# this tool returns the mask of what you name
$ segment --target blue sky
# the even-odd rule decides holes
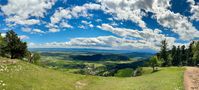
[[[169,48],[173,45],[179,45],[186,44],[190,43],[190,41],[199,39],[199,0],[0,0],[0,31],[2,35],[9,30],[14,30],[20,37],[22,39],[28,43],[29,48],[60,48],[58,47],[67,48],[87,48],[110,49],[135,50],[159,50],[160,42],[165,39],[170,43]]]

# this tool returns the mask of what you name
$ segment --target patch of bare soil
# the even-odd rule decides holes
[[[199,90],[199,68],[195,67],[187,67],[185,72],[184,73],[184,82],[185,90]]]

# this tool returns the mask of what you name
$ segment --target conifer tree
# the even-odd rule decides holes
[[[167,48],[167,44],[166,40],[164,40],[160,43],[162,43],[160,54],[161,59],[163,59],[163,66],[170,66],[170,63],[168,59],[168,55]]]
[[[177,53],[176,46],[173,45],[171,52],[172,61],[172,65],[176,66],[178,63],[176,62],[178,62],[176,54]]]
[[[195,41],[191,42],[187,50],[187,62],[189,66],[193,66],[194,64],[194,62],[192,58],[193,56],[193,48],[194,42]]]
[[[194,65],[198,65],[199,63],[199,41],[195,43],[193,50],[193,59],[192,57],[194,64]]]
[[[185,44],[184,46],[183,44],[181,47],[181,53],[180,51],[181,57],[180,58],[182,59],[180,59],[183,66],[187,65],[186,54]]]
[[[25,57],[27,49],[27,46],[25,42],[22,42],[15,32],[12,30],[11,30],[7,32],[6,35],[5,40],[7,44],[5,48],[6,53],[9,54],[11,59],[16,59],[14,58],[20,59],[24,57]]]

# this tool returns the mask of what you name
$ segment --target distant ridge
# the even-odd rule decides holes
[[[147,50],[143,51],[143,50],[138,51],[128,50],[113,50],[99,49],[95,49],[81,48],[27,48],[31,51],[46,52],[52,51],[55,52],[88,52],[103,53],[111,53],[115,54],[130,53],[137,53],[142,54],[140,53],[144,54],[142,53],[149,54],[154,54],[157,52],[155,51]]]

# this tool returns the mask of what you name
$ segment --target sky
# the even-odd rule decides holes
[[[199,0],[0,0],[0,31],[3,37],[8,30],[14,30],[19,36],[22,40],[27,42],[29,48],[83,48],[106,49],[128,50],[139,51],[156,51],[160,50],[161,41],[166,39],[168,43],[168,47],[170,48],[174,45],[188,45],[191,41],[195,40],[199,40]]]

